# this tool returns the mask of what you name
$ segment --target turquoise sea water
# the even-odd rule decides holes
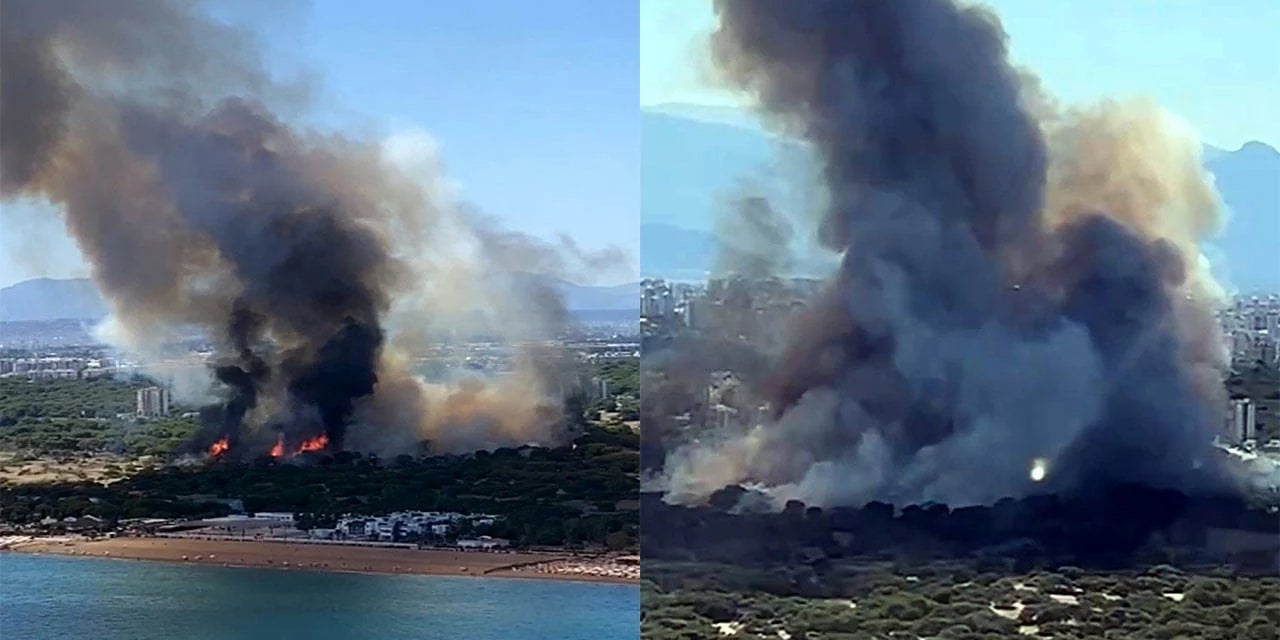
[[[369,640],[450,639],[606,640],[639,638],[639,588],[632,586],[512,579],[366,575],[198,566],[121,560],[0,554],[0,640],[41,640],[90,638],[96,640],[351,639]]]

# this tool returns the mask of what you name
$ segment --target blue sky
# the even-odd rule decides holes
[[[1014,62],[1034,68],[1051,91],[1069,103],[1087,103],[1103,97],[1149,96],[1190,123],[1207,143],[1232,150],[1253,139],[1280,148],[1280,55],[1276,49],[1280,4],[1274,0],[1165,0],[993,0],[983,3],[995,9],[1009,35]],[[706,62],[701,53],[702,42],[716,24],[710,0],[641,0],[640,19],[641,62],[640,97],[643,106],[671,103],[735,106],[735,97],[707,88]]]
[[[269,14],[251,0],[232,0],[216,6],[219,17],[251,20],[264,37],[272,66],[284,72],[306,69],[318,81],[317,110],[311,121],[325,127],[345,127],[382,136],[417,127],[428,132],[439,144],[448,176],[460,186],[463,197],[516,229],[547,238],[564,231],[589,248],[619,245],[638,258],[639,162],[637,3],[630,1],[566,0],[370,1],[331,0],[272,2]],[[45,225],[39,253],[24,248],[31,238],[0,238],[0,287],[29,277],[83,275],[86,269],[56,223]]]

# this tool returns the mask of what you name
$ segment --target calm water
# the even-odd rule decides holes
[[[638,637],[639,593],[638,587],[527,580],[340,574],[197,566],[103,559],[38,556],[0,553],[0,638],[7,640],[44,640],[87,637],[96,640],[329,639],[392,640],[428,638],[590,640],[634,639]]]

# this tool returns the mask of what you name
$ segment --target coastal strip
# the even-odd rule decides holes
[[[471,551],[445,549],[414,549],[372,546],[303,544],[282,541],[143,537],[121,537],[105,539],[91,539],[73,536],[39,537],[14,536],[0,539],[0,550],[20,553],[141,560],[221,566],[383,574],[510,578],[527,578],[638,585],[638,565],[631,572],[629,563],[620,563],[617,558],[602,556],[579,556],[569,552]]]

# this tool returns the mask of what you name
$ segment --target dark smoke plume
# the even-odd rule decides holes
[[[788,349],[775,360],[774,380],[759,387],[775,414],[766,424],[672,453],[667,462],[668,498],[696,502],[729,482],[761,483],[781,499],[797,497],[811,504],[854,503],[871,499],[976,503],[1027,492],[1039,481],[1066,491],[1132,480],[1184,489],[1202,482],[1218,414],[1223,355],[1211,312],[1216,290],[1199,260],[1195,243],[1217,224],[1218,200],[1197,162],[1194,140],[1181,136],[1152,104],[1135,103],[1059,112],[1028,75],[1009,64],[1005,34],[992,12],[946,0],[804,1],[716,0],[719,27],[711,39],[711,53],[726,83],[752,97],[767,122],[807,143],[820,163],[827,201],[820,240],[843,259],[825,292],[798,317]]]
[[[414,377],[393,342],[413,342],[411,330],[437,330],[451,321],[441,309],[491,304],[479,284],[485,272],[507,266],[487,258],[498,235],[507,260],[537,261],[530,269],[571,269],[586,253],[555,261],[556,247],[473,223],[436,182],[435,164],[412,137],[384,143],[301,130],[278,115],[296,104],[299,93],[266,73],[253,35],[207,18],[196,1],[2,0],[3,43],[0,132],[3,137],[3,196],[44,199],[61,209],[67,228],[90,263],[94,280],[111,303],[120,329],[133,343],[152,344],[176,326],[204,326],[221,343],[212,370],[226,401],[207,412],[205,441],[253,439],[258,454],[279,437],[288,450],[321,435],[331,448],[348,445],[348,426],[361,422],[362,448],[425,438],[453,429],[445,399],[453,391],[432,388]],[[469,421],[501,421],[515,443],[549,438],[547,413],[560,406],[536,383],[521,389],[467,390]],[[559,297],[543,295],[529,314],[553,323],[566,321]],[[454,449],[470,446],[464,431],[449,435]],[[490,396],[505,394],[502,404],[489,403]]]

